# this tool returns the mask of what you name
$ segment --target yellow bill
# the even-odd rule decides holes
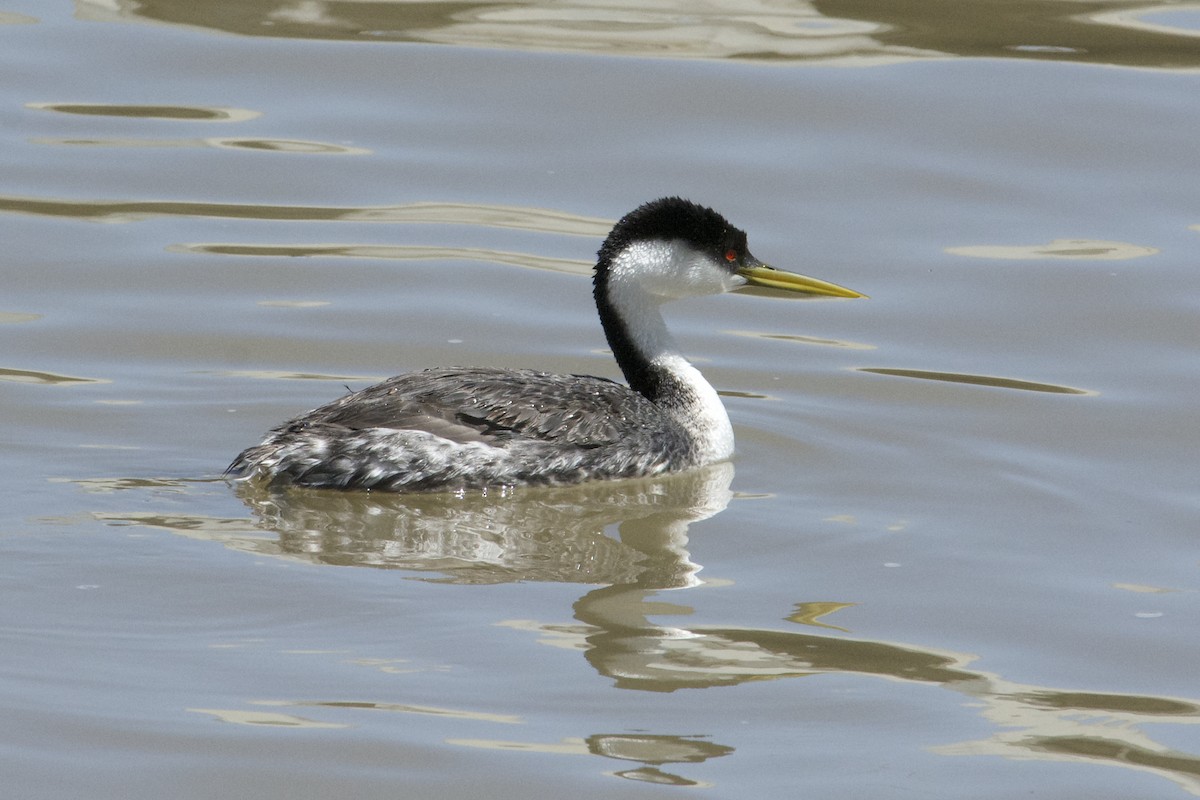
[[[738,268],[738,274],[747,279],[749,285],[817,295],[847,298],[862,298],[867,296],[836,284],[774,268],[764,264],[759,263]]]

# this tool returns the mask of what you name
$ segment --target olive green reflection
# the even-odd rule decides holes
[[[614,771],[613,775],[629,780],[671,786],[692,787],[709,785],[663,769],[663,765],[694,764],[734,754],[734,748],[709,741],[705,737],[642,733],[601,734],[581,739],[573,737],[557,742],[521,741],[505,739],[447,739],[447,744],[512,753],[533,753],[563,755],[593,755],[620,761],[640,763],[639,767]]]
[[[993,376],[908,369],[884,368],[859,368],[858,371],[886,376],[901,377],[993,387],[998,388],[1058,394],[1081,395],[1095,395],[1092,391],[1059,385],[1033,382],[1016,379]]]
[[[6,368],[0,368],[0,381],[36,384],[55,385],[69,385],[83,383],[108,383],[107,379],[70,376],[41,371]]]
[[[590,275],[593,268],[591,261],[547,257],[529,253],[502,251],[482,248],[413,246],[403,245],[344,245],[304,244],[300,245],[216,244],[178,244],[166,248],[171,252],[203,253],[208,255],[274,257],[327,257],[407,260],[442,260],[446,259],[476,261],[577,275]]]
[[[241,109],[195,106],[141,105],[122,105],[91,103],[30,103],[28,107],[68,114],[91,116],[107,116],[188,121],[242,121],[256,117],[259,112]]]
[[[948,56],[1037,59],[1162,68],[1195,68],[1200,62],[1195,30],[1171,28],[1168,17],[1157,21],[1154,11],[1188,6],[1179,0],[1167,0],[1154,7],[1132,7],[1124,0],[928,0],[898,3],[891,0],[814,0],[809,4],[766,0],[749,5],[743,0],[717,0],[682,11],[674,0],[647,0],[641,3],[593,3],[568,9],[556,2],[495,3],[332,0],[299,4],[285,0],[244,0],[197,3],[190,0],[122,0],[101,4],[94,0],[77,0],[83,17],[140,19],[251,36],[339,40],[425,42],[459,46],[653,57],[866,64]]]
[[[966,703],[994,725],[994,733],[983,740],[936,746],[933,751],[945,755],[982,755],[1130,767],[1153,772],[1195,793],[1200,793],[1200,755],[1172,749],[1153,740],[1149,732],[1167,724],[1200,724],[1200,700],[1113,693],[1095,693],[1018,684],[970,666],[971,656],[898,643],[779,629],[670,624],[664,617],[690,615],[694,610],[684,605],[667,605],[653,598],[660,593],[647,588],[628,585],[603,587],[586,594],[575,603],[574,616],[580,625],[512,623],[512,628],[534,632],[542,643],[582,650],[590,665],[622,689],[662,692],[730,686],[753,681],[851,674],[946,689],[962,695]],[[838,605],[826,602],[799,603],[820,608]]]
[[[662,769],[662,765],[699,763],[732,754],[734,748],[695,737],[665,735],[624,733],[620,734],[596,734],[586,738],[586,745],[592,754],[624,761],[640,762],[642,766],[634,769],[622,770],[615,773],[618,777],[663,785],[682,786],[698,786],[698,782]]]
[[[163,216],[276,221],[333,221],[354,222],[460,224],[590,237],[605,235],[613,224],[612,220],[571,214],[559,210],[499,205],[426,202],[391,206],[337,207],[215,203],[203,202],[142,200],[129,201],[74,200],[0,195],[0,212],[91,220],[109,223],[132,222]],[[194,245],[197,251],[219,252],[219,248],[238,245]]]
[[[813,0],[816,10],[831,17],[880,23],[886,27],[873,36],[881,46],[916,48],[952,55],[983,58],[1019,58],[1165,68],[1193,68],[1200,65],[1200,45],[1195,30],[1142,27],[1138,18],[1156,11],[1189,4],[1171,0],[1133,10],[1126,0],[923,0],[919,2],[888,2],[884,0]]]
[[[31,140],[35,143],[62,146],[104,148],[172,148],[176,149],[195,148],[219,148],[306,155],[359,155],[370,154],[368,150],[322,142],[288,139],[267,139],[216,137],[191,139],[141,138],[125,137],[110,137],[106,138],[38,138]]]
[[[1176,782],[1195,795],[1200,784],[1200,758],[1175,751],[1146,747],[1132,746],[1118,738],[1109,738],[1102,735],[1088,737],[1080,736],[1050,736],[1033,739],[1028,743],[1031,749],[1051,754],[1077,757],[1100,762],[1125,764],[1135,767],[1143,767],[1155,772],[1176,776]]]

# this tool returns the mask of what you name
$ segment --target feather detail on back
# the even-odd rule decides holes
[[[300,485],[399,490],[478,488],[489,485],[567,483],[592,478],[610,478],[652,474],[695,465],[683,431],[669,422],[649,400],[620,384],[601,378],[493,368],[439,368],[401,375],[343,397],[274,428],[261,445],[246,450],[229,467],[228,473],[253,477],[257,473]]]

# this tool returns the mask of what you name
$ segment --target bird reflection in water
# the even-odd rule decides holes
[[[658,590],[693,585],[698,567],[691,562],[685,548],[689,523],[719,514],[730,502],[733,467],[727,462],[701,469],[658,478],[600,482],[560,488],[522,488],[497,497],[495,492],[408,494],[337,492],[291,488],[262,490],[251,485],[238,486],[239,495],[252,511],[259,526],[278,535],[278,554],[328,564],[414,570],[436,574],[431,580],[471,584],[529,581],[632,585]],[[619,538],[608,537],[606,530],[615,525]]]
[[[595,483],[559,489],[523,489],[509,496],[389,495],[291,490],[241,493],[261,528],[273,532],[271,539],[247,535],[244,521],[170,516],[145,512],[103,515],[109,522],[143,525],[211,539],[248,552],[319,563],[416,571],[432,580],[465,583],[543,581],[594,584],[573,604],[574,620],[507,620],[503,626],[535,634],[538,642],[582,652],[590,665],[621,689],[660,692],[739,685],[744,682],[829,674],[849,674],[953,691],[993,725],[993,732],[979,740],[937,746],[936,753],[1112,765],[1154,773],[1200,795],[1200,756],[1159,743],[1150,735],[1166,726],[1198,723],[1200,700],[1022,685],[972,666],[973,656],[891,641],[858,639],[816,617],[843,604],[827,601],[800,603],[801,613],[779,613],[795,627],[763,628],[651,622],[692,613],[673,591],[666,603],[661,592],[703,584],[687,549],[689,525],[721,513],[732,500],[732,466],[721,464],[702,470],[653,479]],[[521,751],[569,752],[639,762],[642,766],[613,773],[632,780],[688,785],[695,783],[662,767],[723,757],[733,749],[698,736],[595,734],[563,743],[452,740],[455,745]]]

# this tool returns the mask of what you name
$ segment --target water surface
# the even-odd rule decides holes
[[[638,797],[706,786],[713,796],[1157,798],[1200,794],[1195,381],[1200,214],[1195,179],[1200,17],[1191,3],[716,3],[682,16],[672,4],[68,2],[18,2],[1,13],[3,145],[0,149],[0,402],[6,423],[0,462],[8,487],[3,526],[2,754],[9,793],[23,798],[280,797]],[[227,461],[278,421],[383,376],[440,363],[524,366],[616,377],[589,302],[588,266],[613,218],[664,193],[710,203],[747,230],[760,259],[863,290],[870,300],[789,302],[753,295],[711,298],[667,309],[676,336],[726,398],[739,442],[736,462],[691,475],[566,489],[415,498],[237,491],[218,478]]]

